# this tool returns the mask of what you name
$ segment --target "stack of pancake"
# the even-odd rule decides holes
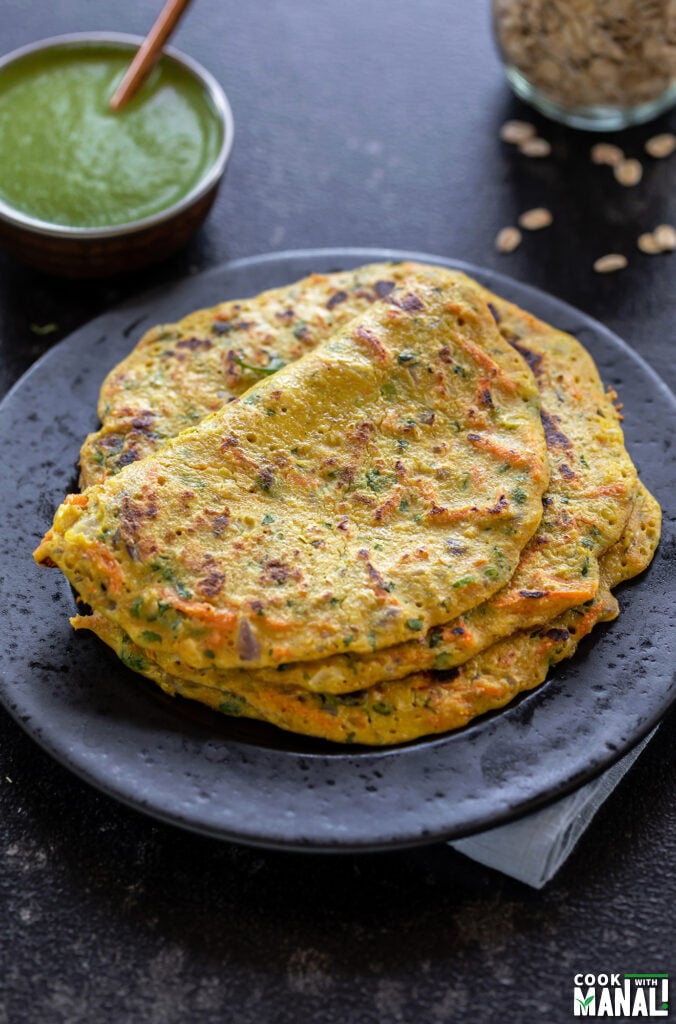
[[[102,428],[86,439],[81,454],[81,493],[67,497],[34,557],[62,569],[89,609],[72,624],[93,631],[130,667],[172,693],[198,700],[226,714],[258,718],[288,730],[346,743],[390,744],[456,728],[545,680],[549,666],[570,655],[595,625],[619,614],[611,589],[648,566],[659,538],[660,508],[639,480],[625,447],[613,394],[606,392],[590,356],[577,341],[491,293],[458,271],[411,263],[392,262],[304,280],[250,299],[228,302],[150,331],[103,383],[99,406]]]

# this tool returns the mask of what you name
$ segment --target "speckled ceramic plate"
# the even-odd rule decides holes
[[[570,790],[610,764],[648,732],[674,699],[674,576],[666,557],[674,545],[674,517],[667,508],[675,489],[672,439],[676,434],[676,400],[663,383],[621,340],[575,309],[519,283],[473,267],[418,254],[376,250],[325,250],[278,254],[233,262],[132,302],[88,324],[55,347],[21,379],[0,407],[1,595],[0,699],[26,731],[57,760],[103,791],[140,810],[183,827],[224,839],[279,848],[350,851],[402,846],[461,836],[518,816]],[[61,574],[37,568],[30,557],[65,492],[74,487],[76,461],[82,437],[96,426],[95,403],[102,378],[148,326],[176,319],[192,309],[287,283],[314,271],[329,271],[370,261],[411,258],[462,268],[493,289],[580,338],[596,360],[604,380],[616,388],[625,407],[627,444],[646,483],[666,508],[662,543],[651,568],[637,581],[619,589],[622,617],[583,642],[576,657],[556,668],[541,689],[455,733],[390,749],[343,748],[287,734],[262,724],[223,717],[181,699],[170,700],[149,683],[125,669],[93,636],[73,634],[67,619],[74,609],[73,594]]]

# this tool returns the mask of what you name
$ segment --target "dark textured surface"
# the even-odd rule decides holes
[[[572,974],[578,970],[673,970],[676,831],[675,716],[672,712],[641,759],[600,813],[568,864],[544,893],[536,894],[438,845],[425,850],[338,859],[247,850],[159,826],[99,794],[59,767],[3,713],[0,719],[0,1023],[119,1021],[349,1022],[566,1021],[572,1017]],[[306,246],[369,245],[433,252],[501,270],[569,301],[614,329],[673,386],[674,257],[649,258],[635,252],[635,237],[658,223],[674,220],[673,161],[645,162],[645,179],[637,189],[621,190],[606,170],[588,164],[589,138],[535,120],[554,145],[554,160],[528,161],[496,141],[501,119],[524,112],[505,90],[488,31],[487,4],[473,0],[309,4],[300,0],[243,5],[227,0],[197,0],[177,35],[177,44],[202,60],[226,87],[236,118],[236,143],[226,182],[205,229],[185,253],[147,275],[92,285],[63,284],[0,261],[0,387],[4,390],[51,344],[119,300],[228,258]],[[145,31],[158,5],[142,0],[109,6],[87,0],[0,1],[4,50],[52,33],[93,28]],[[494,234],[524,209],[544,203],[556,214],[552,229],[528,236],[514,255],[500,258],[493,251]],[[600,278],[589,269],[594,258],[608,251],[626,252],[632,264],[624,273]],[[620,137],[632,156],[652,132],[674,126],[673,116]],[[30,327],[57,324],[55,332],[39,336]],[[51,480],[47,505],[62,483]]]
[[[0,698],[26,730],[69,768],[132,806],[212,836],[298,850],[373,850],[460,836],[516,815],[570,789],[610,763],[654,726],[674,699],[676,636],[671,614],[676,597],[676,577],[664,554],[676,544],[675,518],[665,514],[661,550],[643,578],[621,589],[623,614],[553,672],[547,685],[502,712],[488,716],[458,732],[386,750],[345,748],[285,734],[262,724],[225,718],[163,695],[122,667],[93,637],[73,636],[66,618],[77,610],[66,580],[31,563],[30,552],[51,519],[48,509],[56,503],[77,459],[79,441],[91,428],[99,383],[111,363],[128,350],[130,329],[175,320],[180,311],[286,284],[310,274],[377,260],[414,258],[416,254],[367,250],[320,250],[232,262],[187,279],[171,291],[138,298],[86,325],[50,352],[26,374],[0,408],[0,519],[6,525],[0,553],[6,577],[0,584],[0,601],[7,609],[0,627]],[[629,451],[640,461],[643,481],[666,506],[676,475],[671,439],[676,430],[676,403],[667,388],[623,342],[581,312],[505,277],[459,264],[493,290],[581,338],[624,401]],[[31,635],[25,635],[25,615],[30,613]]]

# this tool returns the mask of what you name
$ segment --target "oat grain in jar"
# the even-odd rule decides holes
[[[651,119],[676,102],[676,0],[493,0],[495,32],[509,81],[517,94],[547,115],[572,126],[594,130],[612,130]]]

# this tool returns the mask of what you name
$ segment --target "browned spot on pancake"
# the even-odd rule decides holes
[[[144,503],[139,503],[135,502],[125,493],[122,498],[122,507],[120,515],[120,523],[122,531],[126,531],[133,536],[146,519],[151,519],[156,517],[158,509],[156,500],[154,495],[150,494]]]
[[[261,488],[266,491],[269,491],[273,485],[275,480],[272,470],[268,467],[264,467],[257,476],[257,481]]]
[[[192,527],[188,529],[188,532],[195,532],[195,529],[200,530],[208,530],[214,536],[218,538],[222,537],[230,523],[230,513],[227,507],[221,510],[217,510],[206,508],[196,514],[192,520]]]
[[[486,408],[493,408],[494,406],[490,390],[488,387],[484,387],[479,393],[478,399],[479,405],[480,405]]]
[[[254,326],[254,323],[250,321],[230,321],[226,322],[213,322],[212,329],[217,335],[225,335],[238,330],[247,330]]]
[[[511,345],[525,360],[536,377],[542,373],[541,365],[543,357],[541,354],[536,353],[529,349],[524,345],[519,343],[516,337],[507,337],[508,332],[501,332],[506,339]]]
[[[572,448],[572,444],[570,440],[558,427],[560,420],[559,416],[549,414],[543,409],[541,412],[541,419],[545,434],[546,442],[548,448],[557,448],[570,451]]]
[[[155,549],[155,545],[141,538],[141,530],[146,521],[156,517],[158,509],[155,495],[151,492],[143,501],[135,501],[127,494],[123,494],[119,518],[119,536],[122,540],[130,557],[135,561],[140,560],[145,550],[146,554]]]
[[[375,283],[374,288],[376,293],[379,298],[383,298],[390,294],[395,287],[395,283],[392,281],[386,281],[382,280]]]
[[[457,335],[455,340],[457,345],[467,353],[475,364],[478,364],[490,380],[493,388],[497,387],[507,394],[514,395],[518,390],[519,385],[509,374],[498,365],[485,349],[462,335]]]
[[[279,584],[285,583],[289,577],[289,571],[287,566],[282,561],[272,560],[266,563],[264,577],[268,581],[273,581]]]
[[[382,361],[386,361],[388,357],[388,352],[374,332],[360,325],[355,329],[355,337],[366,343],[376,356]]]
[[[117,450],[121,448],[125,440],[126,434],[116,432],[104,435],[98,440],[99,447],[109,450]]]
[[[152,410],[142,410],[132,421],[132,427],[136,430],[143,432],[148,431],[153,426],[157,416]]]
[[[353,429],[350,434],[349,437],[357,443],[367,443],[371,438],[375,432],[376,428],[372,422],[364,421]]]
[[[577,478],[575,473],[567,464],[563,463],[559,466],[559,471],[563,477],[567,480],[571,480]]]
[[[498,311],[492,302],[488,302],[487,304],[490,311],[496,324],[498,324],[502,321]]]
[[[419,312],[425,309],[424,303],[419,297],[412,293],[401,296],[391,296],[389,300],[392,304],[407,312]]]
[[[230,520],[230,516],[227,514],[223,514],[215,517],[212,524],[211,529],[215,537],[220,538],[228,527]]]
[[[549,591],[532,590],[520,590],[519,592],[522,597],[527,598],[538,599],[549,596]]]
[[[395,511],[399,506],[400,498],[398,494],[394,494],[374,511],[374,517],[377,522],[381,522],[391,513]]]
[[[343,291],[338,291],[332,295],[330,299],[326,302],[326,308],[331,309],[337,305],[347,300],[348,296],[347,292]]]
[[[493,507],[489,507],[487,510],[490,515],[496,515],[503,511],[509,504],[507,499],[505,495],[501,494],[498,499],[496,503]]]
[[[192,338],[182,339],[176,343],[176,348],[183,348],[191,350],[205,349],[206,350],[212,348],[212,342],[207,338],[198,338],[194,337]]]
[[[197,582],[196,586],[203,594],[209,597],[214,597],[221,591],[225,580],[225,575],[214,567],[210,567],[207,576]]]
[[[438,505],[434,502],[426,514],[426,517],[433,519],[436,524],[452,524],[463,521],[470,514],[483,516],[499,514],[507,508],[509,503],[504,494],[500,496],[495,505],[487,508],[480,508],[475,506],[453,509]],[[461,553],[452,550],[451,553]],[[454,542],[447,541],[447,545]]]
[[[360,549],[358,553],[360,559],[365,561],[367,571],[370,579],[375,585],[377,590],[384,593],[388,593],[390,588],[380,573],[375,568],[369,560],[369,553],[367,549]]]
[[[121,455],[117,461],[118,467],[123,467],[141,459],[141,453],[135,447],[130,447]]]
[[[263,566],[264,570],[260,578],[261,583],[275,583],[278,585],[282,585],[290,579],[298,581],[301,577],[300,570],[290,568],[288,564],[278,559],[271,559],[264,561]]]
[[[486,451],[491,453],[502,462],[514,466],[525,465],[529,463],[530,458],[530,454],[526,448],[518,451],[500,444],[489,434],[481,434],[474,432],[469,432],[466,437],[472,444]]]

